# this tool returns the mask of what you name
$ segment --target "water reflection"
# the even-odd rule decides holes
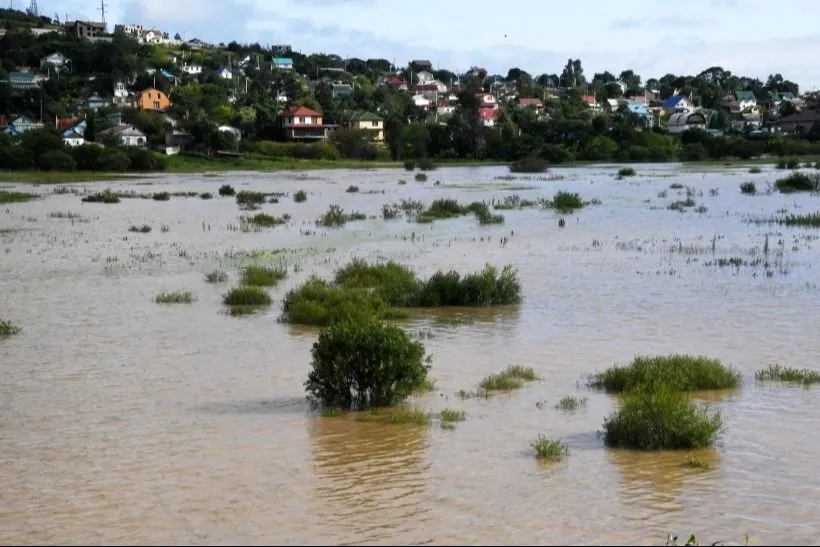
[[[321,501],[318,506],[320,520],[332,528],[336,536],[327,540],[337,543],[369,543],[390,542],[410,529],[422,530],[430,507],[427,501],[427,481],[429,465],[425,460],[428,431],[426,427],[403,425],[361,423],[356,421],[354,416],[341,417],[311,417],[307,424],[313,452],[316,487],[313,495]]]

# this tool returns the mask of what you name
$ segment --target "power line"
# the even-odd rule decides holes
[[[100,0],[100,6],[97,10],[101,12],[101,19],[104,24],[106,21],[106,9],[109,5],[104,1],[106,0]]]

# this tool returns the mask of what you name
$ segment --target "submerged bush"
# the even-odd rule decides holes
[[[296,192],[295,191],[293,198],[296,203],[301,203],[307,201],[307,194],[304,190],[300,190]]]
[[[265,228],[273,227],[286,224],[290,217],[287,214],[280,217],[275,216],[264,213],[258,213],[251,217],[243,217],[240,221],[255,226]]]
[[[564,456],[568,454],[568,446],[559,440],[550,439],[540,433],[536,440],[531,443],[531,446],[535,451],[537,459],[543,459],[557,461],[561,460]]]
[[[155,298],[155,302],[159,304],[186,304],[193,303],[195,300],[193,293],[189,291],[174,291],[172,292],[165,292],[158,294]]]
[[[535,381],[537,377],[533,369],[529,367],[523,367],[520,365],[511,365],[502,372],[485,377],[478,386],[485,391],[504,391],[516,389],[523,387],[525,381]]]
[[[234,196],[236,193],[235,189],[231,186],[227,184],[224,185],[223,185],[219,188],[218,192],[220,196]]]
[[[392,405],[400,402],[425,383],[429,367],[424,362],[424,345],[414,341],[400,328],[375,321],[343,321],[335,324],[322,331],[312,349],[312,369],[305,384],[308,395],[314,402],[327,407],[333,407],[358,409]]]
[[[425,171],[435,170],[436,167],[432,159],[427,157],[422,157],[417,161],[417,165],[420,170]]]
[[[433,416],[428,412],[405,405],[400,405],[392,407],[373,408],[356,414],[356,421],[382,423],[412,425],[429,425]],[[327,406],[324,411],[327,412]]]
[[[283,267],[274,267],[248,266],[243,269],[241,284],[247,286],[272,287],[276,285],[287,277],[287,269]]]
[[[624,167],[620,169],[619,170],[617,174],[617,178],[622,179],[627,177],[631,177],[636,175],[636,171],[634,168],[630,167]]]
[[[354,259],[336,272],[334,280],[336,285],[349,289],[368,289],[387,304],[391,306],[402,307],[412,306],[419,287],[419,283],[413,271],[409,268],[392,261],[381,264],[372,264],[360,259]]]
[[[255,307],[260,307],[272,305],[272,299],[268,293],[261,288],[254,286],[239,286],[230,289],[223,297],[223,303],[228,306]]]
[[[228,281],[228,276],[226,272],[219,270],[215,270],[210,272],[205,275],[205,281],[209,283],[220,283]]]
[[[114,192],[110,190],[106,189],[105,191],[90,194],[82,198],[81,201],[87,203],[98,203],[113,204],[120,203],[120,199],[119,195]]]
[[[405,170],[409,171],[413,171],[416,167],[416,161],[412,159],[407,159],[409,160],[405,160],[403,165],[404,165]]]
[[[555,195],[551,203],[552,207],[560,212],[565,213],[571,212],[577,209],[583,208],[584,202],[577,193],[572,193],[563,191],[559,191]]]
[[[752,195],[756,194],[757,192],[756,186],[754,182],[748,181],[750,182],[745,182],[740,184],[740,189],[743,194]]]
[[[418,294],[416,298],[416,306],[421,307],[459,306],[478,307],[517,304],[521,302],[521,288],[516,269],[509,265],[504,266],[500,273],[497,267],[489,264],[481,272],[471,273],[463,276],[456,271],[445,272],[439,271],[434,274],[426,281],[420,284]]]
[[[355,211],[351,213],[347,213],[339,206],[334,204],[329,207],[327,212],[317,221],[317,225],[325,227],[339,227],[344,226],[347,222],[367,219],[365,214]]]
[[[0,319],[0,336],[9,336],[19,334],[21,331],[20,327],[15,325],[9,321]]]
[[[213,198],[213,197],[212,193],[208,192],[204,192],[199,194],[199,197],[204,200],[209,200]]]
[[[169,201],[171,196],[169,192],[156,192],[152,194],[152,199],[155,201]]]
[[[820,174],[814,173],[809,174],[801,172],[795,172],[776,181],[775,185],[781,193],[789,193],[806,191],[807,192],[813,192],[820,191]]]
[[[681,391],[711,390],[736,388],[741,384],[742,374],[731,367],[726,367],[718,360],[701,356],[681,355],[674,354],[665,356],[638,356],[627,366],[616,365],[601,373],[593,375],[589,378],[589,386],[597,388],[602,388],[609,392],[618,392],[664,384]]]
[[[281,320],[287,323],[320,326],[327,326],[344,320],[367,321],[391,317],[389,305],[376,295],[364,291],[344,289],[319,278],[312,277],[299,286],[291,290],[285,295]]]
[[[796,383],[801,383],[805,385],[820,383],[820,371],[808,369],[799,369],[787,367],[776,364],[757,371],[754,378],[758,381],[770,381]]]
[[[649,388],[642,388],[623,394],[619,409],[604,420],[604,441],[607,446],[645,450],[696,449],[713,445],[722,428],[722,419],[719,411],[710,411],[706,406],[695,403],[687,394],[665,384],[658,384]]]
[[[549,165],[548,161],[537,156],[528,156],[530,157],[523,158],[513,163],[509,167],[509,171],[513,173],[541,173],[547,171]]]

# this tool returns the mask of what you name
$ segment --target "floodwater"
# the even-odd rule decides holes
[[[500,180],[504,167],[438,169],[424,185],[402,170],[156,176],[137,180],[71,185],[75,189],[215,192],[221,184],[269,192],[308,191],[309,201],[297,205],[288,197],[262,207],[267,213],[292,215],[291,224],[257,232],[235,231],[240,212],[233,198],[127,199],[115,205],[81,203],[79,196],[36,187],[45,199],[0,206],[0,316],[23,327],[21,334],[0,340],[0,542],[8,544],[662,544],[670,533],[710,543],[717,540],[770,544],[820,544],[819,401],[818,389],[754,383],[753,370],[772,363],[811,368],[820,354],[819,230],[748,224],[745,216],[820,210],[820,198],[808,194],[743,196],[738,184],[753,179],[761,190],[778,176],[772,168],[752,175],[745,169],[684,170],[678,166],[641,166],[635,178],[615,180],[616,166],[553,170],[563,180]],[[452,406],[468,413],[454,431],[316,416],[305,403],[303,387],[316,330],[278,324],[282,295],[312,273],[327,275],[352,256],[398,258],[426,276],[441,268],[473,271],[488,263],[518,267],[525,301],[517,309],[423,316],[407,327],[423,333],[438,390],[412,402],[433,412]],[[614,406],[613,397],[584,388],[585,375],[638,355],[672,352],[707,354],[744,370],[743,388],[710,397],[724,412],[727,429],[714,450],[646,454],[606,449],[596,433]],[[380,220],[381,205],[404,198],[482,200],[518,193],[522,198],[551,197],[559,188],[602,201],[566,217],[566,228],[559,229],[555,211],[536,209],[505,211],[506,224],[482,227],[471,217],[425,224]],[[236,279],[239,264],[283,261],[295,272],[272,292],[275,304],[266,312],[239,318],[225,315],[220,296]],[[511,394],[461,401],[454,394],[512,363],[533,367],[543,379]],[[334,229],[316,228],[312,222],[333,203],[379,217]],[[538,463],[528,444],[540,433],[567,441],[570,455],[558,464]],[[199,299],[192,305],[156,305],[157,292],[191,289]],[[686,196],[673,182],[696,188],[695,202],[708,210],[671,211],[665,206]],[[568,414],[552,407],[564,394],[589,397],[588,406]],[[206,284],[202,274],[219,267],[231,273],[229,284]],[[706,470],[681,466],[692,455],[711,464]],[[718,258],[743,258],[741,267],[713,265]],[[128,233],[130,224],[151,224],[150,234]],[[84,219],[52,218],[54,212],[78,212]],[[769,255],[761,258],[768,233]],[[344,192],[353,183],[361,193]]]

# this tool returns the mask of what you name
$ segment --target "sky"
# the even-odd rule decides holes
[[[783,5],[766,0],[691,0],[675,3],[652,0],[588,0],[584,2],[469,0],[166,0],[108,0],[106,22],[141,24],[190,39],[196,37],[208,42],[258,42],[262,44],[286,44],[303,53],[333,53],[346,57],[395,59],[396,64],[404,66],[412,59],[428,59],[436,66],[461,74],[473,66],[485,67],[490,73],[506,74],[508,69],[516,66],[533,74],[560,73],[568,58],[581,59],[586,76],[606,70],[616,73],[632,68],[645,79],[671,74],[696,74],[712,66],[721,66],[734,74],[765,78],[777,72],[808,90],[820,87],[820,65],[816,51],[820,51],[820,3],[816,0],[793,0]],[[99,20],[99,0],[39,0],[40,11],[49,16],[59,12],[61,18]]]

